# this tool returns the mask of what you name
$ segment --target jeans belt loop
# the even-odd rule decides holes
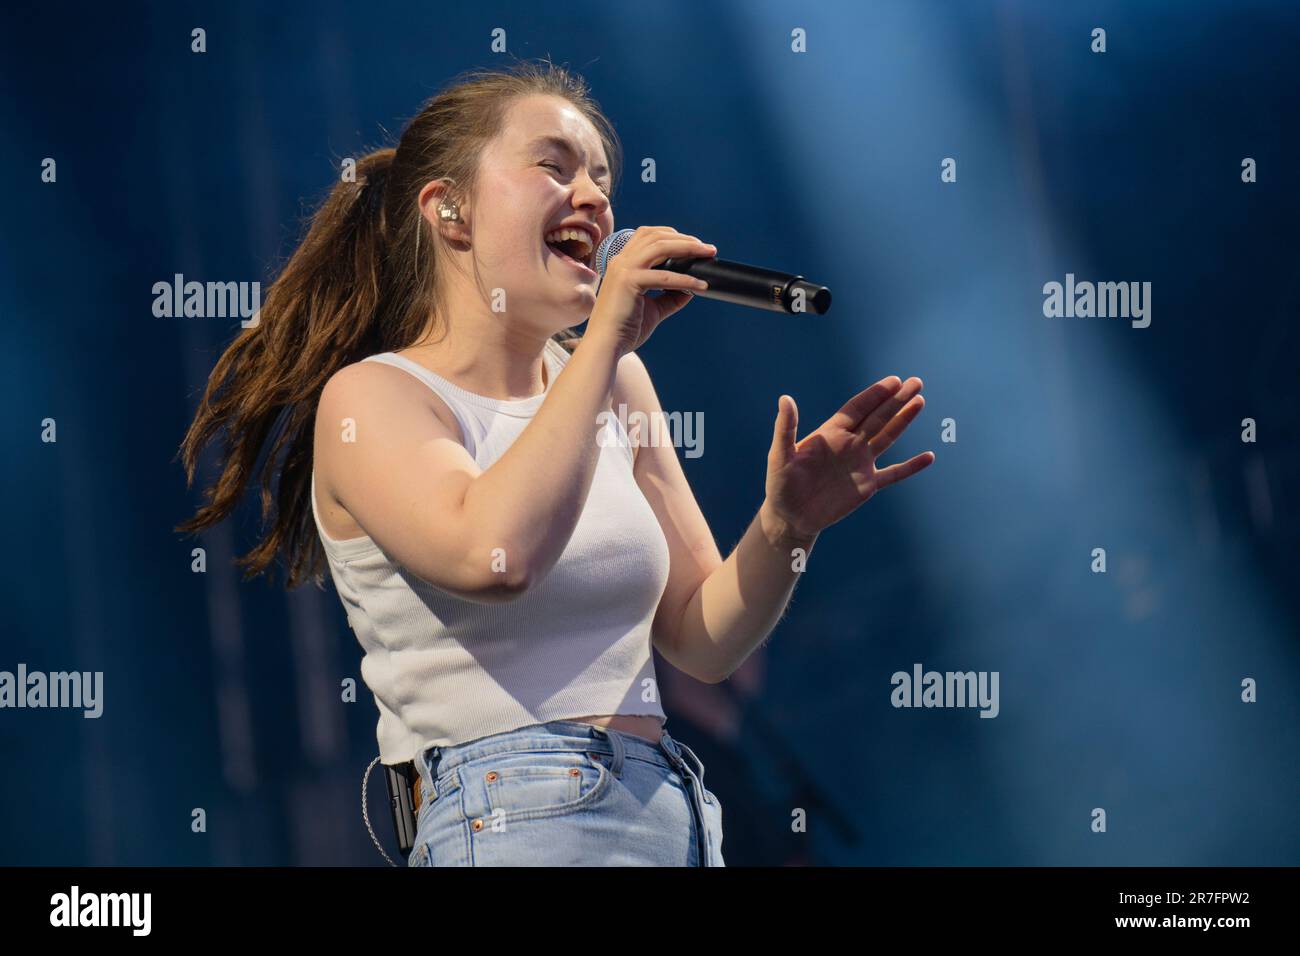
[[[593,725],[599,734],[605,737],[611,745],[612,751],[610,770],[615,777],[621,777],[625,756],[625,743],[620,733],[598,725]]]
[[[681,745],[665,731],[661,737],[661,746],[669,756],[674,768],[680,772],[685,769],[685,761],[681,752]]]
[[[703,763],[689,746],[683,743],[679,743],[679,746],[684,753],[689,756],[695,767],[700,786],[702,799],[707,803],[712,803],[711,799],[704,785],[704,775],[705,769]]]
[[[702,776],[693,768],[688,765],[683,753],[690,753],[695,763],[699,764],[698,758],[686,745],[674,740],[665,732],[660,742],[669,754],[675,767],[687,784],[688,794],[693,806],[693,813],[697,818],[696,823],[699,845],[699,866],[709,866],[710,862],[707,826],[704,817],[704,811],[700,802],[704,798]]]
[[[440,756],[440,748],[435,746],[426,749],[420,753],[419,758],[425,772],[421,776],[421,784],[420,803],[437,798],[436,783],[436,769]]]
[[[659,738],[659,743],[668,754],[668,760],[672,762],[673,769],[684,777],[693,777],[693,773],[681,752],[685,745],[680,743],[668,736],[668,731],[664,731],[663,736]]]

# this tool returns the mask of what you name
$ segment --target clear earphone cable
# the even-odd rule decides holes
[[[386,852],[374,832],[368,814],[367,798],[368,780],[375,765],[380,762],[382,755],[376,757],[368,766],[363,777],[361,800],[363,819],[367,829],[376,847],[390,866],[396,867],[397,865]]]

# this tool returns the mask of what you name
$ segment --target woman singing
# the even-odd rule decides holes
[[[611,199],[621,158],[618,138],[579,78],[545,61],[468,74],[426,103],[393,148],[370,153],[334,188],[266,298],[258,326],[243,331],[218,361],[181,452],[191,483],[201,450],[223,429],[226,451],[210,502],[178,530],[197,531],[226,518],[241,497],[270,434],[276,435],[261,472],[264,518],[277,500],[273,529],[240,563],[254,576],[284,552],[291,586],[322,577],[323,556],[364,653],[361,673],[377,704],[379,754],[386,765],[414,761],[419,773],[417,834],[409,865],[722,865],[722,809],[694,752],[666,732],[651,646],[672,666],[705,683],[725,680],[769,634],[785,609],[805,557],[821,530],[852,512],[878,489],[918,472],[935,460],[930,451],[879,471],[874,463],[922,409],[921,380],[888,377],[857,395],[816,431],[796,443],[797,411],[792,398],[779,398],[762,507],[730,556],[724,562],[671,446],[634,440],[611,412],[621,404],[654,420],[660,401],[636,349],[704,283],[655,266],[670,257],[712,257],[715,247],[667,226],[642,227],[601,278],[590,268],[593,250],[615,228]]]

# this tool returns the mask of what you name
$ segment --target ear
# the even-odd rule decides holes
[[[423,218],[449,242],[465,242],[470,238],[468,200],[457,190],[448,178],[430,181],[422,188],[417,199]],[[442,219],[439,214],[439,207],[444,199],[456,203],[462,222],[451,222]]]

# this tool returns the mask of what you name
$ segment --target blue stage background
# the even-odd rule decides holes
[[[713,687],[666,681],[669,730],[698,750],[724,807],[728,864],[1300,864],[1300,630],[1296,295],[1300,14],[1291,3],[963,3],[359,4],[59,5],[12,12],[1,39],[6,206],[0,291],[8,538],[1,669],[104,671],[105,713],[92,721],[71,710],[1,710],[0,864],[382,864],[359,818],[361,771],[376,753],[374,701],[340,702],[340,681],[359,677],[359,651],[333,591],[241,582],[230,562],[256,541],[256,504],[197,542],[208,550],[207,574],[191,573],[190,541],[171,532],[198,504],[174,458],[205,379],[238,320],[153,317],[153,284],[173,277],[268,283],[344,158],[381,144],[457,71],[507,61],[488,47],[499,26],[514,57],[547,56],[582,73],[619,130],[628,158],[614,210],[619,225],[669,224],[718,244],[720,256],[804,273],[835,291],[829,316],[790,318],[697,299],[641,349],[666,410],[704,413],[705,454],[683,464],[725,555],[758,508],[778,394],[797,398],[803,436],[861,387],[889,374],[922,376],[928,407],[888,459],[935,449],[936,464],[823,533],[786,618],[740,679]],[[1000,714],[891,707],[892,673],[924,668],[1000,672]],[[1043,283],[1078,279],[1152,282],[1151,322],[1043,317]],[[371,816],[389,844],[381,778],[372,776]],[[207,30],[207,53],[190,52],[192,28]],[[641,158],[656,159],[657,182],[640,181]],[[1257,160],[1258,182],[1242,183],[1242,158]],[[44,418],[57,420],[57,444],[39,440]],[[41,182],[43,158],[57,159],[57,183]],[[941,183],[941,161],[957,159],[957,182]],[[1257,681],[1258,703],[1241,702],[1242,679]],[[791,52],[792,29],[806,29],[807,53]],[[808,811],[807,833],[790,832],[795,808]],[[1093,28],[1107,30],[1107,52],[1091,52]],[[1240,441],[1245,417],[1258,421],[1258,441]],[[1107,573],[1090,571],[1096,547],[1107,549]],[[956,443],[939,441],[943,419],[956,421]],[[191,832],[193,808],[206,810],[207,832]],[[1090,829],[1096,807],[1107,810],[1107,832]]]

